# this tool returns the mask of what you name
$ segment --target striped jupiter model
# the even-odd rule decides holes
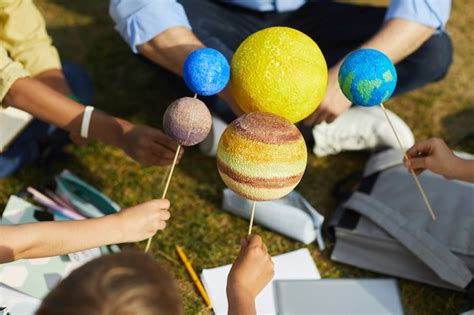
[[[298,129],[289,121],[277,115],[263,112],[253,112],[241,116],[229,125],[223,134],[218,145],[217,160],[218,170],[225,184],[232,190],[243,197],[255,201],[263,201],[281,198],[291,192],[301,179],[304,173],[307,162],[307,151],[304,139]]]

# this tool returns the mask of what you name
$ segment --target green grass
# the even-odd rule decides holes
[[[96,106],[110,113],[138,122],[160,127],[162,113],[171,101],[187,93],[180,78],[161,76],[133,57],[128,48],[113,29],[112,21],[108,16],[108,1],[88,1],[43,0],[37,2],[49,25],[49,31],[63,58],[84,65],[93,77],[96,94]],[[184,246],[196,269],[231,263],[238,250],[238,240],[247,230],[247,222],[221,211],[221,191],[224,187],[216,170],[214,159],[204,157],[195,149],[188,149],[174,176],[168,195],[172,203],[172,218],[169,227],[155,238],[152,253],[159,262],[175,273],[184,299],[187,314],[209,313],[174,251],[175,243]],[[474,46],[473,17],[467,12],[474,12],[474,1],[453,1],[453,11],[449,25],[455,48],[455,61],[447,78],[411,94],[391,100],[386,105],[400,115],[413,129],[418,140],[433,136],[441,136],[454,148],[474,152],[473,142],[461,141],[464,136],[474,131],[474,91],[472,87]],[[48,182],[63,168],[67,168],[97,187],[124,207],[130,206],[161,195],[160,185],[165,169],[160,167],[142,168],[128,158],[119,150],[96,143],[84,147],[68,147],[73,158],[44,168],[33,166],[8,179],[0,180],[0,210],[6,204],[8,197],[30,185],[38,185]],[[329,193],[337,180],[363,167],[368,155],[361,153],[346,153],[319,159],[310,156],[307,172],[298,188],[328,219],[338,203]],[[474,308],[474,302],[465,295],[404,280],[399,280],[406,314],[453,314]],[[314,244],[308,247],[324,278],[378,276],[372,273],[333,262],[329,260],[332,244],[321,253]],[[272,256],[305,246],[257,226],[253,230],[263,235]],[[138,247],[144,248],[143,242]]]

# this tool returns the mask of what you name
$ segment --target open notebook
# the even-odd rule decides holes
[[[299,280],[311,280],[320,279],[320,274],[312,258],[308,249],[305,248],[273,257],[275,272],[274,280],[257,296],[256,302],[257,314],[276,314],[273,287],[273,281],[278,280],[290,279]],[[208,294],[211,300],[215,314],[227,314],[228,305],[227,304],[226,289],[227,277],[232,265],[226,265],[220,267],[209,269],[204,269],[201,275],[201,279]]]
[[[11,143],[31,121],[33,118],[30,114],[18,109],[12,107],[4,108],[0,108],[0,153],[4,152]]]

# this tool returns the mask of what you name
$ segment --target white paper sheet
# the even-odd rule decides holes
[[[304,279],[311,280],[321,278],[318,270],[312,258],[308,249],[305,248],[273,257],[275,269],[275,275],[273,280],[300,280]],[[232,265],[227,265],[210,269],[204,269],[201,275],[201,279],[213,305],[213,309],[216,314],[227,314],[228,305],[227,304],[226,289],[227,277]],[[257,296],[256,302],[257,314],[276,314],[275,307],[272,282]]]
[[[64,278],[72,271],[97,256],[101,254],[99,247],[86,251],[70,254],[69,259],[64,256],[60,256],[18,260],[13,262],[0,264],[0,283],[38,299],[42,298]],[[34,216],[37,207],[18,197],[11,195],[0,221],[0,225],[4,224],[8,225],[35,222],[36,218]],[[13,312],[12,315],[17,315]]]
[[[27,295],[15,290],[0,283],[0,307],[6,307],[8,311],[11,315],[33,315],[39,307],[41,302],[40,300]]]
[[[0,107],[0,153],[6,150],[7,146],[14,140],[29,123],[33,118],[30,114],[13,107],[9,107],[4,109]]]

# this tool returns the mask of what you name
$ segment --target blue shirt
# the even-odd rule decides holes
[[[191,29],[185,10],[176,0],[110,0],[109,12],[116,25],[116,29],[134,52],[138,52],[136,46],[143,44],[167,29],[176,26],[183,26]],[[444,30],[451,11],[451,0],[392,0],[388,8],[385,19],[404,19],[424,25],[440,31]],[[258,11],[273,11],[282,12],[298,10],[307,0],[223,0],[221,1]]]

